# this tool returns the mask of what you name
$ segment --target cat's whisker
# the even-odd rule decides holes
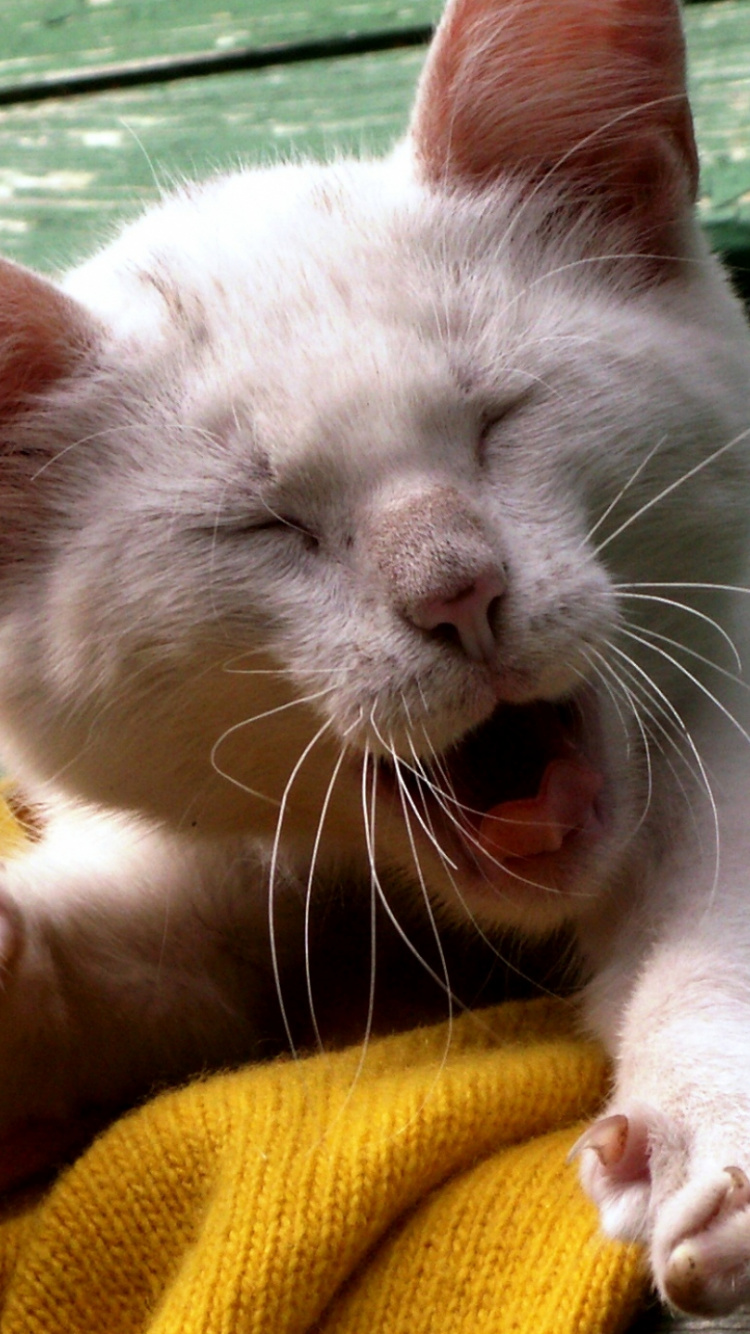
[[[423,785],[430,789],[437,804],[457,831],[462,843],[471,857],[476,871],[487,881],[485,865],[490,864],[503,871],[506,875],[530,887],[554,894],[558,892],[553,887],[540,884],[510,869],[506,864],[490,854],[466,824],[461,823],[445,802],[451,803],[460,811],[472,814],[485,815],[483,811],[468,807],[459,801],[453,789],[449,774],[444,769],[441,758],[434,748],[427,732],[423,727],[426,741],[433,757],[435,767],[442,772],[447,790],[442,790],[430,781],[423,764],[412,743],[412,752],[417,769],[411,770]],[[447,871],[454,889],[483,939],[487,940],[477,925],[473,916],[466,906],[465,900],[458,890],[453,876]],[[475,856],[473,850],[482,853],[482,862]],[[426,800],[422,794],[423,805]],[[493,885],[493,889],[497,892],[497,887]]]
[[[438,805],[440,797],[448,798],[448,793],[443,791],[434,783],[430,779],[426,769],[418,754],[412,736],[408,739],[415,766],[409,765],[402,757],[398,762],[418,779],[418,791],[423,809],[425,825],[431,839],[439,854],[443,865],[452,883],[456,884],[452,872],[459,869],[455,862],[450,859],[435,835],[434,827],[429,811],[426,790],[430,791]],[[429,741],[433,755],[437,760],[437,754]]]
[[[561,168],[584,149],[592,144],[618,126],[625,124],[635,116],[640,116],[646,111],[664,107],[684,100],[684,94],[678,93],[641,101],[637,105],[628,107],[605,120],[588,133],[583,135],[562,153],[558,157],[539,178],[530,191],[526,193],[520,206],[514,211],[509,225],[501,240],[503,248],[510,242],[514,228],[518,227],[537,196],[544,191],[549,183],[554,181]],[[638,253],[627,257],[636,259],[655,258],[663,260],[663,256],[649,256]],[[622,250],[613,258],[622,258]]]
[[[352,1080],[349,1097],[357,1085],[370,1043],[374,1020],[376,985],[377,957],[377,888],[379,884],[376,867],[375,847],[376,831],[375,819],[376,813],[376,765],[369,746],[366,745],[362,761],[362,784],[361,793],[363,825],[367,847],[370,870],[370,968],[366,1019],[359,1061]],[[372,769],[372,781],[368,807],[367,776],[369,765]]]
[[[419,765],[420,773],[414,770],[416,777],[432,791],[435,801],[451,824],[455,827],[466,850],[471,856],[475,869],[486,879],[486,874],[483,863],[495,866],[511,878],[532,888],[538,889],[553,895],[559,893],[554,887],[542,884],[522,875],[491,854],[472,831],[469,825],[461,823],[454,812],[450,810],[446,802],[450,802],[463,812],[484,816],[486,812],[469,807],[460,802],[453,792],[449,781],[450,795],[432,784],[424,772],[423,767],[415,753],[415,762]],[[494,817],[499,823],[514,824],[513,820],[505,820],[501,817]],[[482,863],[476,856],[474,851],[481,853]],[[402,764],[408,769],[412,768],[402,760]]]
[[[457,901],[461,906],[467,920],[472,923],[472,928],[478,937],[500,963],[522,981],[547,995],[552,996],[556,994],[545,986],[537,979],[531,977],[509,958],[507,953],[500,950],[483,929],[476,915],[472,910],[469,901],[462,892],[459,885],[448,864],[444,861],[445,872]],[[421,787],[419,788],[425,818],[434,836],[434,830],[424,793]],[[412,740],[410,737],[410,745],[416,763],[421,764]],[[428,738],[428,744],[437,762],[438,756]]]
[[[453,993],[451,988],[449,972],[443,947],[415,841],[408,808],[410,806],[423,828],[428,832],[407,789],[400,772],[398,757],[393,749],[392,755],[402,811],[413,862],[425,907],[435,941],[445,985],[445,991],[448,1003],[448,1046],[451,1038],[453,1023]]]
[[[395,1135],[403,1135],[418,1118],[422,1110],[427,1104],[439,1082],[446,1065],[453,1037],[454,1025],[454,1003],[458,1001],[451,987],[448,967],[442,942],[422,870],[413,836],[408,810],[403,801],[404,786],[398,770],[398,758],[394,752],[393,756],[402,804],[403,815],[413,859],[429,920],[434,937],[444,979],[444,988],[447,1000],[446,1034],[441,1056],[431,1082],[425,1091],[420,1103],[406,1122],[400,1125]]]
[[[711,626],[722,638],[726,642],[732,653],[736,663],[738,672],[743,672],[742,663],[738,648],[734,641],[722,625],[706,613],[690,605],[677,600],[659,595],[648,594],[636,591],[628,586],[620,584],[613,587],[619,601],[624,599],[638,601],[652,602],[658,605],[664,605],[691,615]]]
[[[603,654],[592,648],[589,652],[599,660],[600,667],[589,657],[590,665],[611,699],[621,724],[625,725],[612,685],[607,678],[611,677],[612,683],[622,694],[634,717],[646,745],[644,730],[656,747],[682,793],[696,833],[701,836],[694,813],[692,800],[676,768],[662,743],[646,726],[646,722],[660,734],[687,770],[693,780],[701,789],[705,789],[705,774],[694,770],[688,758],[678,744],[674,732],[676,725],[681,738],[685,739],[684,725],[677,725],[675,719],[659,700],[654,700],[651,693],[647,694],[648,704],[643,700],[639,692],[644,693],[647,689],[642,679],[628,670],[629,686],[624,680],[620,674]]]
[[[621,618],[618,625],[620,631],[625,637],[638,639],[643,644],[644,636],[649,640],[655,640],[662,644],[666,644],[690,656],[745,690],[750,689],[749,685],[743,678],[728,670],[721,665],[680,641],[644,626]]]
[[[426,778],[418,774],[401,758],[396,755],[394,750],[393,755],[394,771],[399,789],[403,793],[426,836],[435,848],[443,865],[457,872],[458,868],[456,862],[451,859],[436,837],[432,829],[427,826],[418,811],[413,798],[404,780],[400,771],[402,767],[415,774],[419,781],[431,786]],[[433,788],[433,792],[437,798],[437,790]]]
[[[35,483],[43,474],[71,452],[81,447],[112,435],[122,435],[123,426],[118,425],[98,430],[76,438],[61,449],[52,453],[45,461],[30,477],[30,482]],[[170,429],[192,436],[205,438],[216,444],[220,443],[212,433],[196,425],[172,421],[170,425]]]
[[[700,832],[695,819],[691,797],[675,766],[661,741],[649,729],[648,724],[667,740],[670,746],[677,754],[696,783],[702,786],[700,776],[695,773],[689,762],[677,745],[675,739],[638,695],[634,689],[630,689],[603,655],[599,655],[606,672],[610,673],[615,686],[622,696],[636,720],[642,736],[644,730],[659,752],[662,762],[666,765],[683,796],[686,807],[697,834]],[[624,725],[615,690],[603,671],[592,662],[591,666],[605,690],[609,695],[621,721]],[[640,821],[631,836],[640,828]],[[628,742],[628,754],[630,749]]]
[[[630,631],[622,631],[630,639],[637,642],[670,663],[694,685],[709,701],[713,703],[738,731],[743,738],[750,744],[750,735],[735,716],[711,690],[693,673],[673,655],[660,646]]]
[[[718,818],[718,808],[705,766],[690,733],[685,730],[685,737],[695,760],[698,772],[694,771],[692,766],[675,744],[674,751],[685,765],[696,784],[707,796],[711,813],[711,829],[713,846],[714,873],[704,915],[709,914],[719,886],[721,859],[721,839]],[[684,786],[677,775],[673,765],[667,761],[671,771],[675,776],[686,801],[692,824],[698,838],[699,846],[703,847],[703,829],[694,810],[693,803],[689,800]]]
[[[296,678],[297,674],[292,668],[264,668],[254,669],[232,668],[222,664],[222,671],[229,675],[267,676]],[[305,677],[317,675],[329,677],[337,672],[344,676],[348,674],[346,669],[326,668],[317,669],[305,668],[304,673]]]
[[[617,694],[610,681],[600,668],[592,659],[590,653],[595,651],[592,646],[590,650],[582,649],[583,655],[591,672],[599,681],[611,701],[624,735],[626,748],[626,761],[630,761],[631,749],[630,731],[621,707]],[[587,683],[587,676],[578,669],[577,674],[583,685]]]
[[[427,801],[425,789],[430,790],[437,804],[462,837],[465,833],[465,829],[447,808],[443,802],[453,802],[458,808],[463,809],[453,791],[450,776],[444,772],[443,777],[447,788],[442,789],[432,783],[410,737],[410,742],[415,768],[405,765],[419,780],[418,789],[424,812],[424,817],[434,841],[436,836]],[[445,871],[456,897],[479,937],[491,950],[495,956],[514,971],[527,982],[532,981],[516,967],[498,950],[482,929],[466,898],[462,893],[453,872],[457,868],[437,843]],[[433,758],[431,769],[441,770],[441,758],[435,750],[425,729],[423,729],[425,737]],[[401,763],[406,765],[402,758]]]
[[[291,1056],[297,1058],[297,1051],[284,999],[278,954],[275,923],[274,899],[282,830],[290,793],[297,776],[310,753],[321,738],[332,725],[332,720],[327,719],[308,742],[301,752],[287,780],[280,803],[269,863],[268,878],[268,920],[270,952],[273,976],[283,1024]]]
[[[418,773],[409,766],[397,753],[391,739],[387,744],[374,721],[374,708],[369,719],[380,745],[389,752],[398,787],[400,799],[408,829],[408,835],[413,854],[416,858],[413,836],[404,805],[404,800],[408,801],[415,816],[429,841],[433,844],[444,866],[453,870],[458,871],[457,864],[451,859],[442,847],[431,826],[428,826],[420,815],[400,771],[402,766],[410,770],[420,781],[425,781],[435,794],[437,791],[422,772]],[[411,734],[407,738],[411,749],[416,759],[416,753]],[[419,871],[420,879],[422,875],[420,866]]]
[[[504,317],[534,289],[553,278],[581,269],[604,264],[652,261],[663,260],[663,256],[642,251],[626,252],[622,250],[614,250],[571,260],[546,270],[519,290],[501,309]],[[671,262],[681,266],[696,265],[700,262],[689,257],[674,257]]]
[[[721,839],[718,808],[705,766],[692,736],[678,710],[653,679],[638,662],[613,643],[609,646],[613,652],[642,678],[649,688],[663,703],[667,710],[673,717],[692,752],[699,769],[704,789],[709,801],[713,822],[715,855],[713,880],[708,899],[709,904],[713,902],[719,882],[721,854]]]
[[[458,870],[456,863],[451,860],[434,835],[424,823],[417,810],[412,797],[403,781],[400,771],[401,766],[414,774],[420,782],[425,781],[437,797],[437,790],[424,775],[411,768],[403,758],[398,756],[392,743],[386,743],[374,721],[374,717],[371,712],[370,722],[374,732],[382,748],[390,754],[392,764],[399,789],[403,789],[416,817],[428,838],[433,844],[444,864],[449,865],[454,870]]]
[[[631,751],[630,733],[617,694],[619,690],[623,701],[634,717],[645,746],[649,744],[655,746],[683,795],[688,811],[693,815],[691,798],[662,741],[649,730],[648,723],[666,740],[687,768],[692,778],[700,784],[700,777],[696,775],[685,755],[679,749],[674,737],[637,694],[635,690],[628,687],[605,656],[592,648],[591,653],[596,653],[601,666],[587,656],[591,670],[610,699],[625,737],[626,751],[626,762],[630,761]],[[640,820],[635,830],[641,826]]]
[[[696,772],[688,758],[679,747],[673,731],[671,733],[661,720],[638,693],[635,678],[631,677],[631,686],[627,686],[612,666],[604,660],[604,664],[611,673],[614,681],[634,714],[645,720],[644,725],[652,743],[656,748],[682,794],[695,831],[700,840],[701,835],[694,811],[692,798],[666,748],[665,742],[680,760],[697,786],[703,788],[702,776]],[[608,687],[604,675],[600,674],[603,686]],[[616,697],[612,691],[613,703]]]
[[[377,922],[376,909],[379,901],[399,936],[427,973],[443,988],[444,983],[421,956],[399,923],[388,902],[378,876],[375,853],[375,826],[377,783],[377,762],[369,743],[365,743],[361,767],[360,802],[363,828],[370,870],[370,968],[367,1016],[357,1064],[346,1095],[333,1116],[327,1123],[314,1147],[318,1148],[331,1133],[336,1123],[341,1120],[353,1096],[363,1069],[373,1030],[375,1005]],[[368,793],[368,769],[372,770],[372,779]]]
[[[655,728],[686,766],[696,781],[702,782],[679,747],[678,740],[685,741],[685,730],[681,718],[665,706],[664,702],[656,696],[644,679],[644,674],[638,675],[624,664],[632,661],[624,654],[617,669],[603,654],[596,653],[604,671],[609,674],[616,688],[621,691],[625,700],[632,707],[637,707],[653,728]],[[650,683],[650,677],[645,679]]]
[[[640,461],[631,473],[627,480],[607,506],[603,512],[590,528],[580,544],[579,551],[588,546],[597,532],[610,516],[668,438],[664,434]]]
[[[298,672],[292,667],[280,665],[272,667],[256,668],[248,668],[238,667],[233,665],[246,659],[260,656],[269,657],[269,650],[265,647],[250,649],[243,649],[231,657],[225,659],[220,663],[221,669],[227,675],[258,675],[283,676],[297,678]],[[344,667],[329,666],[324,668],[312,668],[305,665],[304,672],[304,677],[342,675],[348,675],[348,669]]]
[[[740,585],[716,583],[705,581],[669,581],[665,582],[651,581],[640,581],[629,583],[617,583],[613,586],[617,589],[636,589],[647,588],[670,589],[689,589],[718,591],[750,595],[750,587]]]
[[[413,727],[413,723],[407,700],[404,691],[400,691],[400,697],[409,730]],[[382,745],[383,740],[375,725],[374,718],[374,707],[369,719]],[[387,748],[392,751],[392,747]]]
[[[102,429],[77,438],[62,448],[51,454],[39,468],[35,470],[30,479],[31,484],[35,484],[42,475],[70,453],[82,446],[103,438],[120,433],[121,428],[117,426]]]
[[[155,165],[142,140],[128,120],[124,117],[118,116],[116,121],[131,137],[140,151],[147,165],[158,196],[160,200],[165,198],[170,187],[175,188],[176,180],[173,175],[165,172],[168,184],[166,188],[159,178]]]
[[[461,833],[470,836],[470,830],[458,821],[456,813],[481,816],[485,813],[480,809],[469,806],[459,800],[448,781],[447,790],[441,787],[431,780],[426,770],[419,760],[419,756],[415,756],[416,769],[402,758],[400,762],[405,769],[416,777],[419,783],[429,789],[444,812]],[[456,809],[453,813],[449,812],[445,802]],[[447,775],[443,773],[443,778],[447,781]]]
[[[363,829],[370,862],[370,963],[368,1005],[364,1032],[360,1046],[358,1062],[344,1098],[333,1117],[327,1122],[314,1148],[318,1148],[331,1133],[337,1121],[341,1120],[353,1096],[363,1069],[370,1043],[373,1028],[375,1003],[377,923],[376,913],[377,899],[376,891],[377,877],[374,858],[375,836],[375,790],[373,786],[371,801],[367,789],[367,775],[372,757],[370,745],[366,743],[362,758],[360,797]]]
[[[417,676],[416,685],[422,703],[424,715],[425,717],[429,717],[430,710],[427,701],[421,681]]]
[[[595,555],[600,556],[607,546],[626,531],[647,512],[705,469],[750,437],[750,428],[746,428],[709,454],[651,497],[601,542],[595,549]]]
[[[452,872],[451,868],[457,869],[442,851],[436,838],[423,790],[419,788],[424,811],[424,818],[431,834],[431,838],[441,856],[446,873],[455,894],[473,928],[478,936],[498,960],[524,982],[537,987],[550,996],[555,994],[530,977],[499,950],[483,929],[473,913]],[[412,738],[408,737],[409,745],[417,765],[421,771],[417,776],[421,778],[425,785],[434,788],[427,777],[417,753]],[[449,998],[452,1004],[465,1011],[467,1007],[454,992],[449,992]],[[437,761],[438,757],[424,728],[429,747]],[[404,766],[404,759],[393,754],[394,763]],[[407,792],[406,785],[401,783],[401,792]],[[420,823],[425,827],[420,817]]]
[[[463,834],[469,832],[446,807],[445,803],[450,803],[459,811],[469,814],[479,814],[483,813],[465,805],[455,795],[450,777],[444,769],[440,771],[446,787],[442,788],[431,779],[424,765],[420,759],[412,742],[411,747],[414,760],[414,765],[409,764],[403,757],[399,757],[399,761],[402,767],[416,778],[419,786],[428,789],[432,794],[435,800],[457,829]],[[432,750],[436,761],[440,757]]]
[[[427,731],[423,728],[423,732],[433,757],[433,763],[428,771],[412,743],[413,767],[402,761],[407,769],[414,774],[420,785],[420,790],[424,788],[430,791],[443,812],[462,836],[470,833],[468,827],[460,823],[455,812],[470,814],[482,814],[461,802],[455,794],[452,778],[430,740]],[[445,785],[442,787],[429,776],[437,772]],[[449,806],[455,807],[455,811],[450,810]]]
[[[366,801],[363,795],[363,811],[365,826],[365,837],[371,874],[371,883],[388,918],[400,938],[410,952],[427,974],[441,989],[445,990],[445,982],[423,957],[411,940],[394,913],[382,887],[375,862],[374,841],[371,824],[366,811]],[[374,806],[377,773],[374,767],[372,798]],[[373,759],[369,746],[365,750],[369,762]],[[365,776],[363,770],[363,790],[364,792]],[[454,1002],[458,1002],[455,995]]]
[[[718,821],[718,810],[714,794],[712,790],[704,764],[690,734],[682,723],[682,733],[687,740],[698,767],[700,773],[695,773],[686,759],[675,745],[676,752],[683,761],[694,779],[707,794],[712,813],[713,831],[715,855],[715,872],[708,904],[712,903],[718,887],[720,868],[720,833]],[[693,814],[691,802],[688,803],[694,826],[702,842],[702,832]],[[670,768],[687,799],[684,786],[680,781],[673,766],[669,764]],[[637,670],[642,671],[633,659],[626,658]],[[646,676],[653,689],[659,690],[650,678]],[[727,714],[731,721],[738,725],[729,713]],[[693,681],[692,675],[688,673]]]
[[[400,762],[403,767],[417,778],[419,782],[429,788],[445,812],[460,831],[467,836],[471,835],[470,829],[460,824],[457,819],[449,814],[445,807],[444,802],[450,803],[457,811],[464,814],[482,816],[487,815],[484,810],[470,806],[458,799],[449,783],[449,790],[442,789],[430,780],[426,770],[419,760],[417,753],[413,752],[418,769],[413,767],[401,757]],[[500,816],[491,817],[500,824],[516,824],[514,820]],[[535,822],[524,821],[527,826]],[[447,775],[443,770],[443,777],[447,779]]]
[[[313,995],[311,966],[310,927],[315,873],[321,840],[332,795],[343,763],[347,752],[343,746],[332,771],[322,804],[311,855],[305,894],[304,923],[304,960],[306,985],[310,1017],[316,1044],[319,1051],[324,1049],[316,1013]]]
[[[631,701],[632,713],[641,738],[646,769],[646,790],[642,812],[630,834],[631,839],[635,837],[643,826],[650,812],[653,798],[654,786],[654,778],[651,751],[648,734],[635,701]],[[594,648],[592,652],[602,659],[602,655],[598,654]]]
[[[281,803],[276,798],[272,798],[250,787],[224,769],[219,765],[217,757],[219,749],[234,734],[262,720],[298,706],[309,704],[331,693],[332,686],[311,695],[298,697],[233,724],[224,731],[213,745],[209,758],[212,769],[221,777],[243,792],[278,807]],[[326,722],[325,727],[331,725]]]
[[[369,827],[369,845],[371,853],[372,883],[391,920],[397,927],[401,936],[421,965],[439,984],[447,996],[448,1008],[446,1038],[442,1055],[433,1079],[423,1096],[420,1105],[408,1120],[395,1131],[395,1135],[403,1134],[419,1115],[421,1109],[425,1106],[438,1082],[446,1063],[452,1039],[453,1029],[454,1003],[462,1004],[451,990],[447,963],[416,849],[406,808],[402,807],[409,840],[428,915],[435,939],[443,975],[442,979],[431,968],[400,927],[387,902],[375,868],[375,820],[377,781],[377,762],[373,758],[370,798]],[[372,1025],[374,1009],[374,971],[371,980],[370,1007],[368,1011],[367,1029],[358,1066],[352,1081],[352,1088],[356,1084],[363,1066]],[[371,899],[371,924],[374,960],[375,942],[375,894]],[[392,757],[397,765],[396,753],[391,750]]]
[[[209,593],[211,600],[211,607],[213,615],[213,621],[221,624],[221,617],[215,600],[216,574],[215,567],[219,536],[221,511],[229,484],[228,480],[222,488],[221,494],[215,508],[214,521],[212,528],[209,561]]]

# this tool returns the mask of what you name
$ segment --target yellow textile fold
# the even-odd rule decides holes
[[[41,1199],[0,1223],[1,1334],[378,1334],[613,1334],[625,1328],[643,1294],[645,1282],[637,1250],[604,1241],[565,1156],[584,1119],[595,1111],[606,1089],[607,1066],[599,1047],[578,1037],[569,1006],[552,1000],[506,1005],[445,1024],[374,1042],[367,1048],[250,1068],[197,1081],[183,1089],[160,1096],[111,1126]]]

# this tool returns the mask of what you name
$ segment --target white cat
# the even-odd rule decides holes
[[[750,811],[747,696],[730,643],[749,640],[743,596],[750,522],[750,344],[741,312],[692,218],[698,173],[674,0],[451,0],[427,61],[408,139],[389,159],[242,171],[168,198],[57,287],[7,262],[0,269],[0,708],[3,758],[48,820],[43,839],[1,871],[5,984],[0,1011],[0,1122],[10,1136],[32,1118],[64,1117],[249,1050],[269,974],[283,956],[285,903],[305,894],[312,877],[403,875],[453,920],[514,925],[533,935],[570,921],[592,974],[585,1013],[617,1061],[611,1112],[581,1143],[584,1180],[610,1233],[645,1240],[660,1294],[689,1311],[722,1311],[750,1298]]]

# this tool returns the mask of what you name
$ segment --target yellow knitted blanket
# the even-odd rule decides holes
[[[0,1222],[0,1334],[379,1334],[612,1334],[625,1329],[643,1295],[645,1282],[637,1250],[603,1241],[565,1153],[605,1093],[608,1068],[599,1048],[577,1036],[571,1012],[562,1002],[509,1003],[446,1026],[422,1029],[341,1053],[277,1062],[204,1079],[155,1099],[113,1125],[40,1199],[10,1202]],[[0,839],[14,834],[3,812]]]

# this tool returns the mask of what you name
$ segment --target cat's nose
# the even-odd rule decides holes
[[[492,661],[497,649],[495,625],[499,604],[506,590],[506,577],[499,568],[491,568],[482,572],[456,591],[425,597],[410,608],[410,619],[418,628],[457,638],[468,657],[476,661]]]

